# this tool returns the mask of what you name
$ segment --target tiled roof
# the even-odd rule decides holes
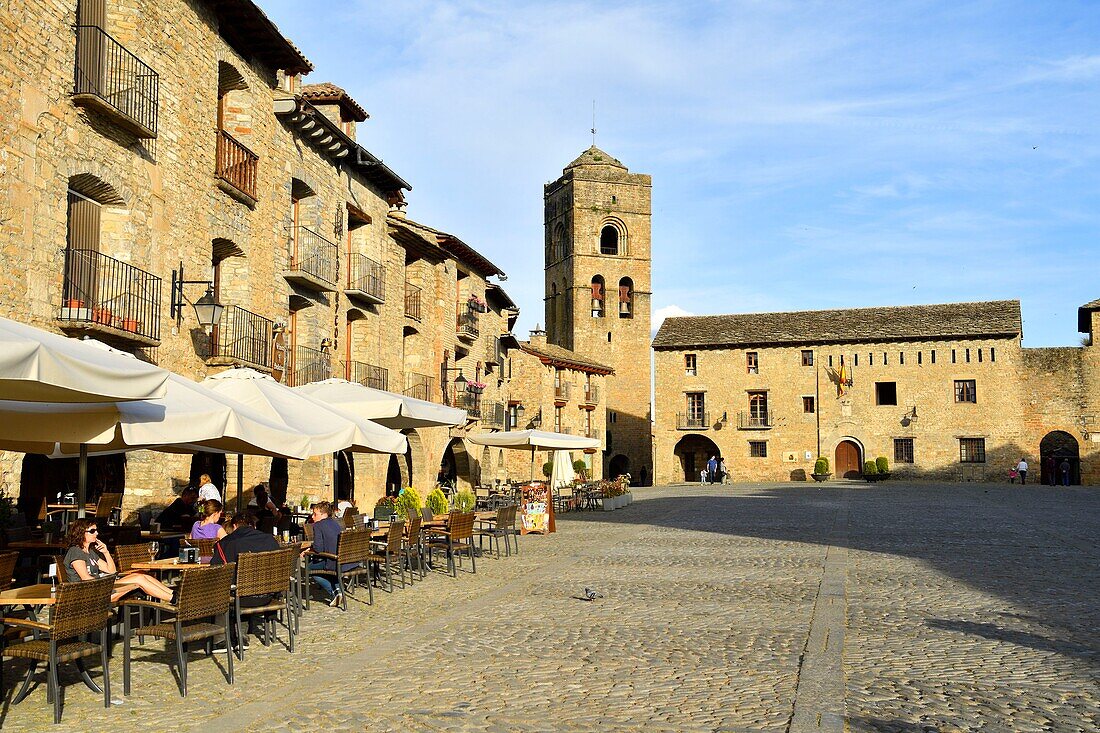
[[[217,12],[219,33],[234,47],[256,57],[275,68],[284,70],[290,74],[307,74],[313,70],[313,65],[289,39],[282,35],[277,27],[253,0],[218,0],[210,3]]]
[[[988,336],[1017,336],[1022,330],[1020,302],[1016,300],[983,302],[791,312],[682,317],[666,318],[652,343],[655,349],[679,347],[869,342],[939,338],[962,338]]]
[[[582,166],[600,165],[615,167],[623,170],[627,170],[626,166],[616,159],[593,145],[565,167],[565,171]]]
[[[427,241],[434,241],[437,247],[455,260],[469,266],[482,277],[487,278],[494,275],[506,276],[502,270],[489,260],[457,237],[412,220],[405,216],[396,216],[391,212],[389,216],[390,225],[400,228],[404,228],[414,232]]]
[[[536,346],[527,341],[519,343],[521,350],[537,357],[546,362],[553,363],[565,367],[605,374],[612,374],[614,369],[573,351],[560,346],[546,343]]]
[[[363,121],[369,117],[366,111],[343,89],[329,82],[304,85],[301,91],[302,96],[314,103],[338,103],[346,110],[355,121]]]

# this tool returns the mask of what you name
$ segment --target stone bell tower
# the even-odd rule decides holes
[[[559,179],[544,186],[545,254],[545,315],[548,342],[586,355],[615,369],[615,375],[608,378],[605,398],[607,413],[604,460],[605,476],[629,472],[635,484],[641,481],[643,466],[648,480],[652,475],[650,388],[651,268],[651,176],[631,172],[619,161],[593,145],[567,166]]]

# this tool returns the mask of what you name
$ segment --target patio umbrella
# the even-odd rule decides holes
[[[531,478],[534,479],[534,451],[541,449],[581,450],[601,447],[598,439],[559,433],[533,430],[481,433],[467,436],[467,440],[474,444],[531,451]]]
[[[0,317],[0,399],[39,402],[98,402],[149,399],[163,396],[169,372],[131,357],[94,347],[91,343],[69,338],[5,318]]]
[[[408,428],[463,425],[466,420],[466,411],[436,403],[386,391],[371,388],[359,383],[334,378],[301,386],[294,389],[313,398],[389,428],[400,430]]]
[[[552,460],[553,466],[551,480],[551,487],[557,488],[574,480],[575,474],[570,453],[562,449],[554,450],[554,455]]]

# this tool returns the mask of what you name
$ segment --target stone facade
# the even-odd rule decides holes
[[[547,341],[608,364],[616,375],[607,383],[604,473],[609,476],[630,472],[635,482],[652,475],[650,385],[651,177],[631,172],[619,161],[593,146],[566,167],[561,177],[545,186],[545,277]]]
[[[655,339],[657,480],[661,482],[696,481],[710,454],[721,454],[735,480],[806,480],[818,455],[826,457],[837,475],[851,445],[858,469],[864,461],[886,456],[894,475],[905,478],[968,481],[1003,481],[1022,455],[1029,461],[1032,481],[1039,479],[1045,455],[1071,456],[1075,481],[1100,484],[1100,356],[1095,348],[1022,349],[1018,301],[988,303],[667,319]],[[1096,308],[1083,310],[1081,322],[1097,334]]]

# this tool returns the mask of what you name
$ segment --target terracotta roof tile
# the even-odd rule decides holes
[[[675,317],[665,319],[653,342],[654,349],[696,346],[718,346],[872,342],[940,338],[962,338],[988,336],[1015,336],[1022,332],[1020,302],[1016,300],[1003,301],[770,313]]]
[[[369,117],[366,111],[343,89],[330,82],[323,82],[314,84],[302,85],[301,96],[314,103],[323,103],[327,102],[340,104],[356,121],[363,121]]]
[[[568,349],[554,344],[542,344],[535,346],[528,341],[520,341],[519,345],[521,350],[546,361],[552,362],[584,371],[591,371],[606,374],[614,373],[613,368]]]

